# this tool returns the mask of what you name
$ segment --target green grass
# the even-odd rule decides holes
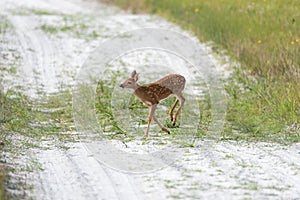
[[[40,103],[36,103],[29,99],[24,95],[20,93],[10,90],[5,93],[0,95],[0,129],[2,133],[0,137],[1,141],[5,141],[6,136],[10,134],[20,134],[27,137],[38,138],[45,138],[48,136],[57,135],[57,137],[63,137],[59,133],[71,131],[74,129],[70,127],[73,122],[72,115],[71,96],[69,92],[62,93],[42,99]]]
[[[23,127],[27,127],[28,124],[30,119],[30,115],[29,114],[30,110],[27,104],[27,98],[26,98],[19,93],[17,93],[11,90],[8,91],[4,93],[3,94],[0,90],[0,123],[0,128],[2,133],[0,137],[1,141],[5,140],[5,136],[11,132],[21,132],[23,131]]]
[[[292,128],[287,128],[287,126],[299,123],[299,106],[298,108],[296,99],[290,97],[297,91],[286,90],[285,85],[272,85],[268,83],[268,80],[262,79],[258,79],[253,84],[253,79],[243,75],[241,71],[236,70],[236,73],[227,87],[227,91],[231,98],[229,102],[227,118],[232,124],[228,123],[223,136],[228,139],[244,139],[256,141],[273,141],[285,143],[295,142],[299,142],[300,140],[299,128],[296,126]],[[241,77],[239,83],[243,83],[243,87],[235,82],[237,77]]]
[[[68,92],[64,92],[51,96],[42,98],[39,102],[34,102],[21,93],[10,90],[6,92],[0,92],[0,151],[11,157],[20,156],[27,152],[28,149],[35,148],[48,148],[48,147],[41,145],[41,141],[49,140],[50,141],[58,141],[64,149],[63,145],[66,141],[75,142],[80,140],[75,134],[70,134],[74,129],[72,115],[71,94]],[[0,164],[0,200],[6,191],[4,184],[4,182],[7,178],[10,185],[9,177],[4,176],[10,171],[14,171],[18,166],[9,165],[10,163],[3,162],[3,164],[1,159]],[[26,172],[32,170],[41,169],[40,164],[35,161],[30,161],[23,170]],[[19,182],[16,187],[21,190],[26,189],[26,183]],[[6,195],[10,195],[8,191]]]
[[[77,16],[71,15],[62,15],[64,16],[58,15],[62,18],[61,19],[58,23],[54,25],[44,24],[40,27],[43,31],[49,34],[60,34],[62,33],[69,34],[75,37],[79,38],[83,38],[87,40],[96,39],[100,36],[100,33],[96,31],[96,28],[92,26],[87,25],[89,21],[96,20],[91,17],[82,16],[78,15]]]
[[[38,9],[32,8],[33,9],[22,7],[24,8],[20,8],[13,10],[11,10],[12,14],[17,15],[24,16],[35,15],[52,16],[57,15],[61,15],[63,14],[58,12],[52,11],[50,11]]]
[[[100,127],[102,132],[108,132],[113,134],[113,136],[120,134],[124,134],[124,132],[119,126],[113,115],[113,109],[111,103],[112,93],[114,88],[113,87],[117,84],[117,80],[115,79],[119,76],[119,72],[110,72],[111,74],[110,75],[111,79],[109,80],[101,80],[98,82],[98,86],[96,92],[97,94],[95,106],[96,110],[96,113]]]
[[[17,130],[21,127],[26,126],[29,120],[27,113],[27,106],[25,105],[25,101],[21,100],[20,95],[11,91],[4,93],[1,90],[0,92],[0,144],[1,142],[0,149],[1,152],[17,152],[16,147],[11,149],[9,147],[12,142],[8,139],[10,135],[13,132]],[[6,177],[7,172],[8,174],[9,168],[4,166],[6,165],[0,161],[0,199],[4,199],[5,195],[5,188],[4,184]],[[20,148],[22,147],[17,147]]]
[[[6,19],[7,18],[1,18],[0,21],[0,34],[3,34],[6,30],[7,28],[11,27],[11,26]]]
[[[215,52],[226,52],[234,61],[238,61],[242,65],[235,72],[226,87],[229,97],[229,101],[227,123],[224,138],[231,138],[263,140],[269,141],[296,142],[300,141],[299,133],[295,130],[291,131],[290,127],[298,127],[300,120],[300,47],[300,14],[298,10],[300,3],[296,0],[281,1],[257,0],[250,1],[236,0],[219,0],[203,1],[181,0],[114,0],[109,2],[136,13],[145,12],[160,15],[180,25],[185,29],[191,30],[202,42],[213,41]]]
[[[2,172],[2,169],[0,172],[0,199],[5,199],[5,194],[4,185],[5,177],[6,177],[5,173]]]

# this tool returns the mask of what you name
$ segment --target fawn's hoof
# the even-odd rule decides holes
[[[145,134],[142,138],[143,140],[147,140],[148,136],[145,136]]]
[[[162,132],[163,131],[169,134],[170,134],[170,131],[168,129],[164,128],[162,128]]]
[[[176,122],[172,122],[172,125],[175,126],[176,124]]]

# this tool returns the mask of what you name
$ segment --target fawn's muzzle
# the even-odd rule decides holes
[[[122,88],[124,88],[123,84],[118,85]]]

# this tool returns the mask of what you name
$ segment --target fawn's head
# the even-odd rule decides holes
[[[125,82],[121,84],[120,87],[125,88],[127,88],[136,89],[138,86],[137,82],[139,78],[139,74],[134,70],[131,74],[131,77],[124,81]]]

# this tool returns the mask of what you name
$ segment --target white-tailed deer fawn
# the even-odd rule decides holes
[[[155,115],[155,111],[159,102],[172,94],[176,96],[176,100],[169,112],[173,126],[175,126],[177,117],[181,110],[184,104],[185,100],[182,94],[183,88],[184,90],[186,80],[182,75],[174,74],[168,75],[146,86],[140,86],[137,82],[139,78],[139,74],[134,70],[131,74],[131,77],[127,79],[124,83],[121,84],[120,87],[125,88],[129,88],[134,90],[134,95],[136,96],[144,103],[148,106],[150,110],[148,118],[148,125],[144,137],[148,136],[150,125],[152,119],[157,123],[162,130],[169,134],[170,134],[169,130],[159,122]],[[180,106],[173,116],[173,112],[175,108],[180,100]]]

